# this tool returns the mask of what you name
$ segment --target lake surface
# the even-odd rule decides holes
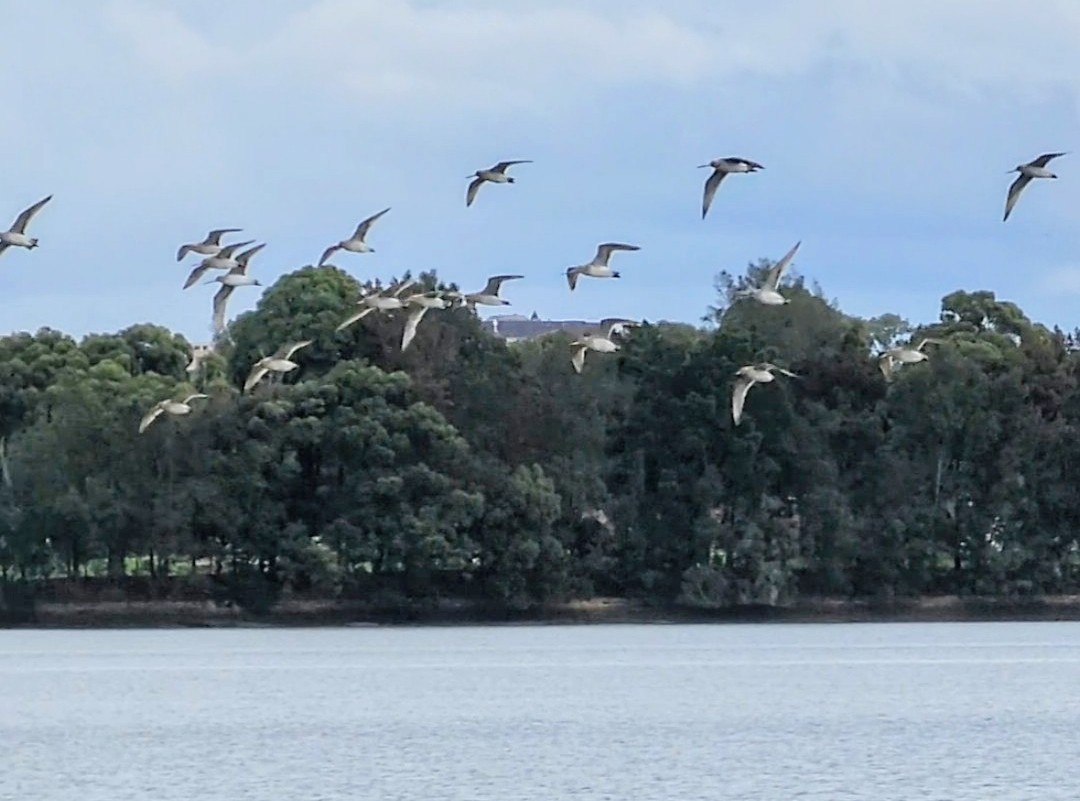
[[[682,801],[686,799],[922,799],[1004,801],[1080,798],[1080,623],[973,623],[961,624],[736,625],[178,630],[0,631],[0,798],[24,801],[157,801],[479,799]]]

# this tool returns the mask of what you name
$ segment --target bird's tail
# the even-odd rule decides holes
[[[30,244],[28,245],[28,249],[32,249],[37,247],[38,245],[38,239],[36,238],[32,238],[29,240]]]

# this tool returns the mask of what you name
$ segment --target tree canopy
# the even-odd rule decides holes
[[[721,275],[704,327],[646,323],[623,334],[617,354],[591,356],[580,376],[570,368],[570,335],[559,333],[511,345],[487,332],[466,308],[428,313],[410,349],[399,350],[403,313],[373,313],[343,332],[335,329],[363,287],[336,267],[306,267],[283,277],[216,342],[216,355],[189,374],[190,345],[183,337],[149,323],[77,340],[51,329],[0,337],[0,430],[4,471],[0,491],[0,580],[25,583],[145,577],[168,593],[206,586],[255,609],[287,593],[414,602],[452,595],[519,609],[553,599],[606,594],[709,607],[781,603],[813,596],[870,597],[940,593],[1017,596],[1076,591],[1080,583],[1079,506],[1072,493],[1080,481],[1077,335],[1039,325],[989,291],[955,292],[943,298],[938,321],[918,327],[891,313],[867,320],[848,315],[797,276],[786,279],[787,306],[773,307],[737,300],[737,291],[769,267],[756,263],[742,276]],[[777,363],[799,376],[753,387],[738,427],[729,412],[735,370],[760,360]],[[293,357],[300,367],[245,394],[240,389],[251,365],[287,340],[314,340]],[[902,365],[888,381],[876,362],[882,350],[929,337],[938,340],[924,362]],[[198,392],[210,396],[185,415],[163,415],[141,435],[138,421],[155,402]],[[421,289],[445,288],[432,273],[417,277]]]

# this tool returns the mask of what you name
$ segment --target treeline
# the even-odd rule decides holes
[[[439,597],[468,598],[517,609],[556,599],[607,594],[708,607],[783,603],[807,597],[872,597],[953,593],[1003,597],[1076,591],[1080,581],[1080,405],[1074,337],[1033,323],[1014,305],[981,291],[944,297],[939,322],[916,331],[894,315],[865,320],[848,316],[795,276],[784,308],[732,301],[735,291],[764,270],[760,263],[742,277],[720,275],[708,325],[646,324],[628,332],[617,355],[589,354],[583,375],[573,373],[566,334],[506,345],[463,309],[429,313],[409,351],[399,351],[401,316],[371,315],[343,333],[334,331],[362,289],[353,278],[333,268],[302,268],[268,288],[255,311],[240,316],[197,374],[188,375],[189,342],[154,324],[76,340],[52,329],[0,338],[0,431],[5,446],[0,501],[0,579],[10,600],[62,582],[146,588],[159,597],[205,592],[262,610],[284,595],[367,599],[375,603],[423,603]],[[285,341],[315,339],[294,357],[301,368],[244,396],[239,390],[251,365]],[[731,425],[732,376],[741,365],[770,360],[800,375],[751,389],[741,426]],[[925,363],[906,366],[887,384],[874,356],[882,347],[926,335],[942,339]],[[156,401],[198,389],[211,395],[185,417],[164,416],[139,436],[138,420]]]

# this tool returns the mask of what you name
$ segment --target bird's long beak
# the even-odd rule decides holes
[[[217,282],[217,281],[216,277],[215,279],[211,279],[207,281],[202,282],[201,281],[202,285],[206,285],[211,284]]]
[[[705,164],[701,164],[703,165],[698,165],[698,168],[702,168],[710,166],[711,165]]]

